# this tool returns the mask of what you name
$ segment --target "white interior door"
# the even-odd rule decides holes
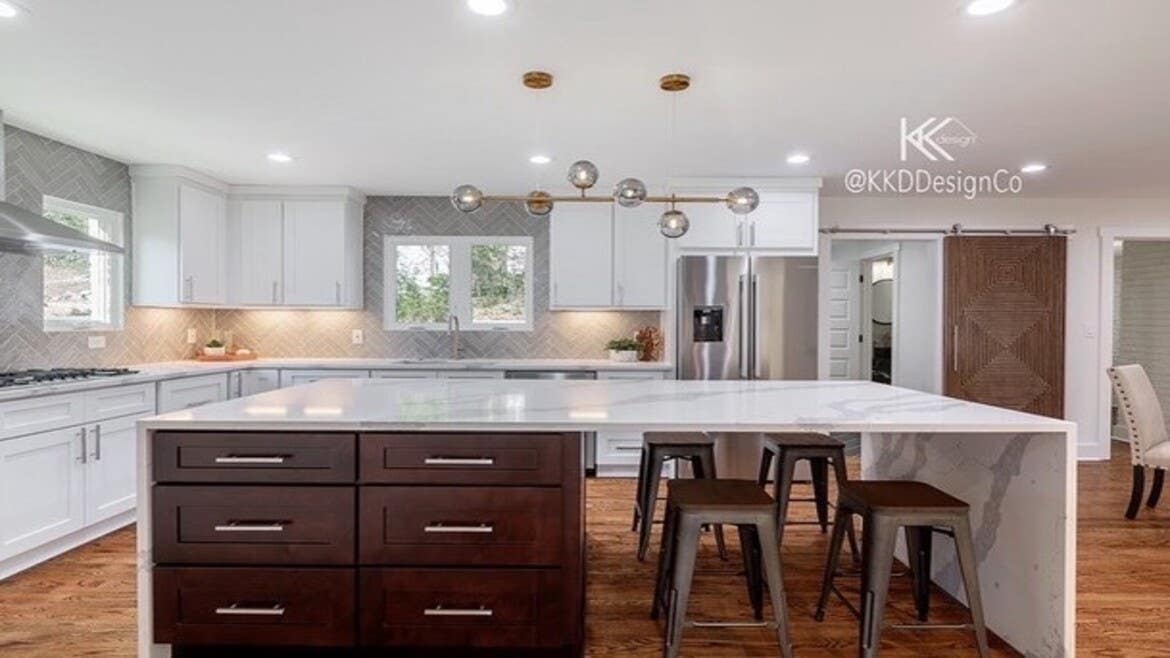
[[[134,508],[136,504],[137,477],[136,420],[147,417],[153,413],[105,421],[95,425],[87,443],[89,452],[86,471],[85,524],[93,524]]]
[[[830,271],[828,308],[829,324],[829,375],[831,379],[858,379],[860,375],[859,342],[858,338],[860,334],[859,283],[860,270],[858,261],[833,263]]]
[[[0,561],[81,529],[84,525],[84,488],[85,466],[81,462],[81,428],[70,428],[47,432],[0,442],[0,515]]]

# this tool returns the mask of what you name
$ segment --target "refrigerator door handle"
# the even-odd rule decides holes
[[[750,379],[757,379],[759,376],[758,347],[758,318],[759,296],[759,279],[758,275],[753,273],[751,281],[750,315],[749,334],[750,362]]]
[[[739,378],[749,380],[750,376],[747,365],[751,334],[749,325],[750,317],[748,309],[747,275],[741,274],[739,278],[738,290],[740,305],[739,319],[741,324],[739,333],[740,341],[738,353],[739,363]]]

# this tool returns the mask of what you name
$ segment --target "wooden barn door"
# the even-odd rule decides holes
[[[953,236],[946,239],[945,340],[946,395],[959,398],[1059,418],[1063,417],[1066,239],[1062,237],[980,237]]]

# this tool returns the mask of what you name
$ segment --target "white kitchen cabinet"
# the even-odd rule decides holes
[[[284,215],[283,204],[280,200],[256,199],[232,200],[229,216],[230,253],[229,276],[230,280],[229,299],[234,305],[253,306],[278,305],[282,303],[284,270],[284,242],[283,235]]]
[[[82,393],[40,396],[0,403],[0,439],[43,431],[84,422],[86,415],[86,398]]]
[[[284,304],[296,306],[344,306],[347,299],[347,257],[343,221],[345,214],[345,203],[340,201],[285,201],[284,206],[284,281],[285,287]]]
[[[743,250],[753,250],[778,254],[815,255],[818,247],[820,178],[796,178],[792,179],[686,179],[675,182],[671,189],[680,196],[723,196],[736,187],[751,186],[760,196],[760,206],[748,215],[735,215],[723,203],[705,203],[685,204],[685,210],[691,222],[689,232],[676,240],[674,246],[681,250],[721,252]]]
[[[613,305],[613,216],[610,204],[574,203],[562,203],[556,205],[551,215],[550,226],[550,309],[607,308]]]
[[[148,417],[154,413],[148,413],[97,422],[89,427],[86,445],[88,453],[85,459],[85,511],[84,518],[87,525],[94,524],[135,508],[137,484],[137,440],[136,423],[138,419]]]
[[[85,526],[85,466],[82,462],[82,428],[74,427],[39,433],[0,442],[0,500],[5,501],[0,507],[0,561],[67,535]]]
[[[442,370],[437,372],[440,379],[467,379],[484,380],[503,379],[505,374],[503,370]]]
[[[615,207],[613,224],[614,274],[613,306],[619,308],[662,309],[667,307],[667,239],[661,235],[657,225],[662,209],[658,204],[644,204],[636,208]]]
[[[280,388],[280,372],[275,369],[252,369],[239,372],[239,387],[235,389],[238,397],[250,396]]]
[[[135,165],[130,168],[133,193],[132,267],[134,304],[148,306],[214,306],[226,303],[226,185],[196,172],[181,167],[157,165]]]
[[[286,369],[280,371],[280,387],[285,388],[314,382],[324,379],[362,379],[370,377],[369,370],[326,369]]]
[[[756,249],[814,254],[818,245],[818,196],[814,193],[796,193],[761,193],[761,205],[747,217],[750,221],[747,238],[751,248]]]
[[[85,400],[85,419],[103,419],[138,414],[154,413],[156,406],[156,384],[152,382],[132,385],[119,386],[88,391],[84,394]]]
[[[158,391],[158,413],[164,413],[196,407],[229,399],[228,378],[226,374],[213,374],[160,381]]]
[[[405,369],[403,370],[375,370],[371,371],[371,377],[377,379],[401,379],[405,380],[428,379],[432,379],[437,377],[436,371],[430,370]]]

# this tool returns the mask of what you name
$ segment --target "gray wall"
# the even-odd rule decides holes
[[[35,367],[112,365],[180,358],[189,354],[185,339],[186,328],[193,326],[206,333],[210,330],[211,316],[210,312],[127,308],[124,331],[106,333],[107,347],[102,350],[87,349],[87,338],[92,332],[43,332],[42,327],[42,264],[41,257],[0,252],[0,370]],[[8,201],[37,212],[41,212],[43,195],[49,195],[123,212],[128,218],[127,244],[132,230],[130,181],[127,165],[6,125],[4,132],[4,157]]]
[[[383,289],[383,237],[387,235],[490,235],[533,236],[534,247],[534,327],[532,332],[463,332],[464,356],[495,358],[605,358],[604,345],[610,338],[632,335],[635,330],[646,325],[660,326],[659,312],[549,312],[548,220],[530,218],[519,203],[490,203],[473,216],[456,212],[445,197],[370,197],[367,203],[365,217],[365,308],[361,311],[216,311],[216,332],[230,332],[236,343],[254,347],[264,356],[370,357],[387,356],[408,357],[447,356],[451,342],[444,332],[388,332],[382,329]],[[351,346],[350,330],[357,328],[365,330],[365,345]]]
[[[1117,298],[1119,332],[1115,336],[1115,364],[1137,363],[1144,366],[1158,394],[1164,410],[1170,415],[1170,242],[1155,242],[1126,241],[1120,259],[1120,294]],[[1127,436],[1122,428],[1115,436]]]

